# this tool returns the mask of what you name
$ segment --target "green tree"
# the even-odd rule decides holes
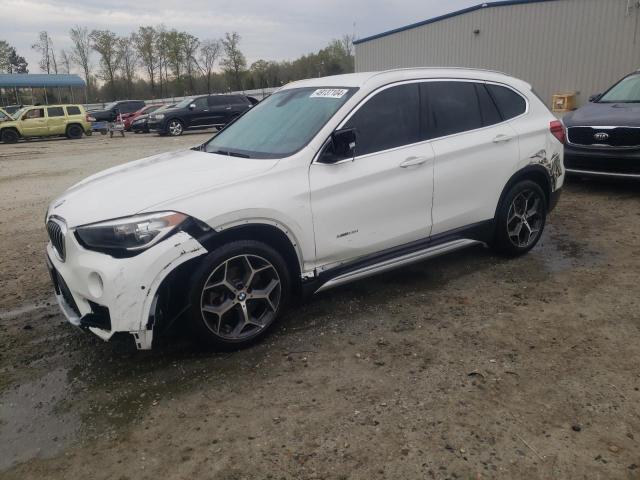
[[[227,32],[221,41],[225,55],[222,60],[221,64],[225,72],[231,79],[230,85],[233,90],[242,90],[242,75],[246,68],[246,60],[244,55],[239,48],[239,43],[241,39],[240,35],[236,32],[231,33]]]
[[[135,78],[136,69],[138,64],[138,59],[137,52],[135,48],[134,34],[131,34],[127,37],[122,37],[118,39],[118,54],[121,59],[121,66],[125,83],[126,93],[128,97],[132,97],[133,85]]]
[[[107,83],[110,98],[117,99],[116,84],[116,80],[117,74],[121,67],[122,59],[122,53],[118,46],[118,37],[114,32],[107,30],[93,30],[89,36],[92,47],[100,56],[100,68],[99,77]]]
[[[152,97],[155,97],[156,83],[156,76],[158,68],[158,58],[156,48],[158,34],[154,27],[150,26],[141,26],[136,34],[134,34],[133,39],[141,64],[145,68],[150,84]]]

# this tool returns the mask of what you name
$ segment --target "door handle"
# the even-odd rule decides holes
[[[230,110],[233,108],[231,107],[226,107],[225,110]]]
[[[400,168],[408,168],[410,167],[423,165],[429,161],[429,157],[419,157],[411,156],[413,157],[409,157],[399,164]]]
[[[514,138],[510,135],[500,134],[493,139],[493,143],[503,143],[508,142]]]

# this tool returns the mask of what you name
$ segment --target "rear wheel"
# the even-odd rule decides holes
[[[245,347],[264,336],[273,325],[288,303],[290,292],[290,278],[288,269],[284,260],[280,254],[268,245],[254,241],[235,241],[223,246],[209,254],[195,273],[191,289],[190,321],[196,338],[210,346],[224,349]]]
[[[546,223],[547,207],[546,197],[541,187],[536,183],[530,180],[526,180],[517,183],[508,191],[498,211],[494,244],[496,250],[509,255],[521,255],[532,249],[540,239]]]
[[[174,119],[169,121],[167,128],[168,133],[172,136],[181,136],[184,130],[184,127],[181,121],[176,119]]]
[[[19,134],[15,130],[11,129],[6,129],[1,131],[0,138],[3,143],[15,143],[17,142],[19,138]]]
[[[66,136],[70,139],[79,139],[82,137],[83,131],[82,127],[78,125],[70,125],[67,129]]]

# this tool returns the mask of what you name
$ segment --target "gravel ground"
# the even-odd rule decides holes
[[[0,220],[2,287],[0,291],[0,478],[5,479],[268,479],[496,479],[640,479],[640,186],[635,183],[570,181],[539,246],[524,257],[509,261],[479,247],[327,292],[290,312],[266,340],[253,348],[229,354],[204,353],[180,337],[152,352],[136,352],[126,340],[105,343],[68,325],[51,303],[51,290],[43,259],[45,240],[43,219],[47,203],[65,188],[91,173],[142,156],[198,144],[210,134],[197,133],[174,139],[144,135],[110,139],[98,136],[77,141],[51,140],[0,146],[0,197],[4,214]]]

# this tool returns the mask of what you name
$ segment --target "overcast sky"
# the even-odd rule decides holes
[[[38,73],[38,56],[31,48],[40,30],[47,30],[53,38],[56,49],[69,48],[68,29],[78,23],[91,29],[110,29],[121,35],[134,31],[140,25],[153,25],[164,24],[168,27],[187,31],[201,39],[221,37],[226,31],[237,31],[242,37],[241,47],[249,63],[261,58],[268,60],[294,59],[303,54],[316,51],[326,45],[331,39],[353,32],[360,38],[480,3],[480,0],[271,0],[75,0],[0,0],[0,17],[2,21],[0,37],[16,47],[19,53],[28,60],[30,73]]]

